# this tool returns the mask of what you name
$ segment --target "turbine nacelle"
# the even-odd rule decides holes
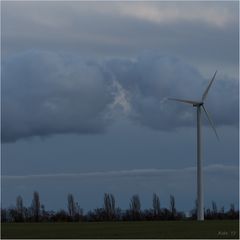
[[[198,107],[203,106],[204,103],[202,102],[198,102],[200,103],[195,103],[194,102],[193,107]]]
[[[213,122],[210,117],[209,114],[204,106],[204,101],[206,98],[209,90],[215,78],[217,72],[216,70],[211,80],[203,94],[202,97],[201,101],[197,101],[186,99],[170,98],[167,99],[180,102],[188,104],[190,104],[194,107],[202,107],[209,122],[212,128],[215,133],[216,137],[219,139],[217,132],[214,126]]]

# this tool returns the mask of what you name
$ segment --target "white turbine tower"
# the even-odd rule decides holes
[[[204,101],[206,98],[209,90],[215,78],[217,71],[216,71],[213,76],[210,82],[202,96],[202,97],[201,101],[184,100],[184,99],[169,98],[169,100],[172,100],[185,103],[190,104],[197,108],[197,219],[201,221],[205,220],[204,219],[204,211],[203,190],[203,184],[202,165],[202,159],[201,138],[201,108],[203,109],[209,122],[215,133],[217,138],[219,139],[217,132],[214,126],[213,122],[210,117],[209,114],[204,106]]]

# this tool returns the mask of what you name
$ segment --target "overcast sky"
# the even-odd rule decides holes
[[[22,194],[26,205],[30,204],[33,190],[38,190],[47,209],[66,208],[66,197],[69,192],[73,193],[83,209],[101,207],[104,192],[111,192],[116,196],[118,205],[126,209],[131,195],[138,193],[142,200],[143,208],[151,206],[152,193],[156,192],[160,197],[163,207],[168,207],[169,195],[173,194],[176,198],[177,208],[187,211],[193,207],[196,196],[196,110],[190,106],[169,101],[168,97],[200,99],[215,71],[218,70],[215,81],[206,100],[206,106],[212,117],[220,137],[219,142],[203,116],[203,130],[205,193],[206,206],[210,206],[212,200],[227,207],[232,203],[238,205],[238,130],[239,88],[238,81],[239,25],[238,1],[192,2],[56,2],[39,2],[35,1],[17,2],[1,2],[2,28],[2,129],[2,206],[14,205],[17,194]]]

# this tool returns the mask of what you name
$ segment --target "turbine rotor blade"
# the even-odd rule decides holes
[[[210,124],[218,140],[220,140],[215,127],[213,121],[211,119],[209,114],[205,108],[203,104],[202,107]]]
[[[204,101],[212,84],[214,80],[217,73],[217,72],[216,70],[208,86],[202,96],[202,101]]]
[[[195,105],[200,104],[200,102],[190,100],[180,99],[172,98],[168,98],[168,100],[176,101],[190,104],[194,104]]]

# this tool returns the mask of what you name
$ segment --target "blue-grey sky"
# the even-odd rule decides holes
[[[168,101],[168,97],[199,99],[216,69],[218,73],[206,101],[206,105],[216,125],[220,138],[219,143],[207,121],[203,117],[205,196],[206,206],[210,206],[212,199],[227,208],[231,203],[238,205],[238,158],[239,92],[238,75],[239,57],[238,21],[239,15],[237,1],[201,2],[78,2],[56,1],[50,2],[27,1],[12,2],[2,2],[1,14],[2,18],[2,94],[1,128],[2,150],[2,206],[14,205],[16,196],[22,194],[26,205],[30,204],[33,190],[38,190],[47,209],[66,208],[66,197],[69,192],[73,193],[83,209],[101,207],[104,192],[111,192],[116,196],[118,205],[126,209],[131,195],[137,193],[141,196],[143,208],[151,206],[152,192],[159,194],[163,207],[168,207],[169,194],[175,195],[178,208],[187,212],[193,207],[196,196],[196,131],[195,126],[196,114],[195,109],[190,106]]]

